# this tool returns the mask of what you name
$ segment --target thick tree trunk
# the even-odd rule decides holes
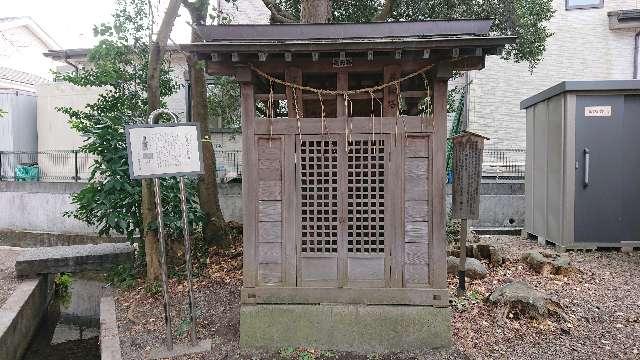
[[[208,110],[205,75],[205,71],[198,58],[188,58],[191,87],[191,108],[192,120],[200,124],[203,143],[203,159],[205,174],[199,178],[198,187],[200,206],[206,217],[203,232],[204,240],[209,244],[217,246],[224,246],[223,232],[224,220],[219,203],[216,175],[216,163],[214,151],[210,138],[208,120]],[[194,2],[183,0],[183,4],[189,11],[192,23],[196,26],[206,24],[209,1],[205,0]],[[193,28],[191,36],[192,43],[201,41],[200,35]]]
[[[161,66],[164,55],[164,50],[180,6],[180,0],[171,0],[168,7],[159,29],[155,40],[150,45],[148,78],[147,85],[148,108],[150,113],[159,108],[161,103],[160,88],[160,78]],[[147,268],[147,279],[152,281],[160,279],[161,272],[159,254],[158,250],[159,246],[158,237],[156,231],[150,230],[149,226],[154,220],[156,216],[153,185],[151,180],[142,180],[142,215],[145,249],[145,253]]]
[[[328,23],[331,19],[331,0],[301,0],[300,17],[300,23]]]
[[[224,221],[221,209],[219,203],[218,191],[216,177],[216,160],[208,129],[208,110],[205,75],[202,66],[198,66],[198,58],[191,58],[189,62],[191,89],[191,93],[192,121],[198,122],[201,128],[203,159],[205,174],[199,178],[198,185],[198,194],[201,207],[206,217],[206,221],[204,222],[203,235],[206,242],[211,245],[218,246],[224,246],[224,242],[223,231]]]

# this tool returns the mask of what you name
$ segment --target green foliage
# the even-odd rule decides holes
[[[72,197],[76,209],[65,214],[97,227],[99,235],[107,235],[113,232],[125,235],[132,241],[135,235],[142,232],[141,203],[142,194],[141,181],[129,179],[128,165],[124,129],[126,125],[146,122],[148,107],[146,93],[149,49],[148,44],[149,23],[148,4],[146,0],[118,0],[112,23],[96,26],[93,31],[99,39],[99,44],[88,53],[88,60],[90,65],[76,73],[58,74],[59,79],[81,87],[101,87],[103,90],[95,102],[86,105],[84,109],[65,107],[57,109],[68,116],[71,127],[86,139],[80,150],[96,155],[87,186]],[[170,237],[181,237],[181,219],[178,183],[176,179],[163,179],[162,184],[165,219]],[[189,219],[195,228],[204,220],[195,193],[195,181],[187,180]],[[164,62],[161,70],[160,89],[161,97],[166,97],[177,91],[177,86],[171,77],[168,63]]]
[[[415,21],[431,19],[474,18],[494,18],[495,22],[492,29],[495,34],[518,36],[517,44],[506,46],[503,58],[518,62],[528,62],[532,70],[541,60],[545,50],[546,39],[552,35],[546,24],[554,14],[551,0],[515,0],[509,1],[493,0],[396,0],[393,5],[392,12],[388,20],[395,21]],[[332,6],[334,22],[367,22],[372,20],[382,7],[383,1],[379,0],[345,0],[341,1],[333,0]],[[300,0],[277,0],[278,4],[285,10],[298,18],[300,10]]]
[[[162,285],[160,282],[154,281],[152,282],[148,282],[144,287],[145,292],[153,296],[159,296],[162,292]]]
[[[122,264],[113,267],[105,276],[105,280],[112,285],[117,288],[125,289],[129,289],[133,287],[137,278],[137,274],[133,266],[126,264]]]
[[[474,305],[482,303],[484,299],[483,295],[477,291],[473,290],[466,292],[463,296],[459,297],[450,297],[450,305],[452,309],[458,312],[464,312],[470,307]]]
[[[453,244],[457,244],[460,238],[461,228],[461,223],[459,219],[454,219],[450,211],[447,217],[446,230],[446,235],[448,243]]]
[[[286,347],[280,349],[278,354],[281,359],[300,360],[316,360],[336,358],[336,352],[329,350],[322,351],[310,348],[302,348]]]
[[[1,108],[0,109],[0,117],[3,117],[7,115],[7,112]]]
[[[240,110],[240,88],[238,82],[233,78],[225,76],[213,76],[207,85],[207,97],[209,120],[210,125],[221,123],[223,128],[240,128],[240,121],[241,117]]]
[[[69,307],[71,300],[71,287],[73,280],[71,274],[67,273],[60,273],[55,276],[54,282],[55,291],[54,289],[55,298],[65,307]]]

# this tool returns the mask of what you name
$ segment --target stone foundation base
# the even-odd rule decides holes
[[[240,314],[240,344],[242,348],[249,349],[275,350],[289,346],[296,347],[300,346],[341,351],[367,352],[384,352],[430,348],[449,347],[451,342],[451,313],[449,308],[437,308],[428,306],[366,305],[340,305],[334,304],[312,305],[243,305]]]

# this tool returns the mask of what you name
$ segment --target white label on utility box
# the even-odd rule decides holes
[[[203,170],[199,129],[196,123],[183,124],[136,125],[126,127],[126,134],[129,162],[129,169],[130,177],[135,179],[161,177],[195,175],[202,174]]]
[[[612,106],[591,106],[589,107],[585,107],[585,117],[610,117],[612,114]]]

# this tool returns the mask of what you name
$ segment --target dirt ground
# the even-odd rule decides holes
[[[15,260],[19,254],[19,250],[15,248],[5,247],[0,246],[0,308],[10,296],[17,286],[19,282],[16,278],[15,273]]]
[[[211,256],[206,273],[195,281],[196,300],[199,311],[198,334],[213,339],[213,351],[208,354],[184,356],[179,359],[417,359],[640,359],[640,253],[602,252],[568,252],[568,256],[577,270],[569,276],[539,275],[529,270],[519,259],[526,250],[540,248],[536,243],[511,236],[490,236],[482,239],[503,248],[508,261],[501,267],[489,267],[489,276],[483,280],[471,281],[467,298],[454,298],[456,280],[452,277],[448,278],[452,296],[453,325],[452,348],[436,351],[428,350],[412,353],[374,354],[364,355],[334,352],[326,349],[283,349],[276,354],[244,353],[239,350],[239,296],[241,260],[237,253]],[[124,359],[144,359],[152,348],[160,347],[163,340],[163,312],[160,294],[151,295],[142,283],[130,290],[116,292],[117,316]],[[496,287],[515,280],[522,280],[539,290],[547,293],[560,303],[568,316],[568,320],[553,319],[543,320],[512,319],[505,315],[504,310],[487,303],[486,299]],[[187,290],[183,281],[171,281],[173,324],[180,343],[187,340],[186,308]]]

